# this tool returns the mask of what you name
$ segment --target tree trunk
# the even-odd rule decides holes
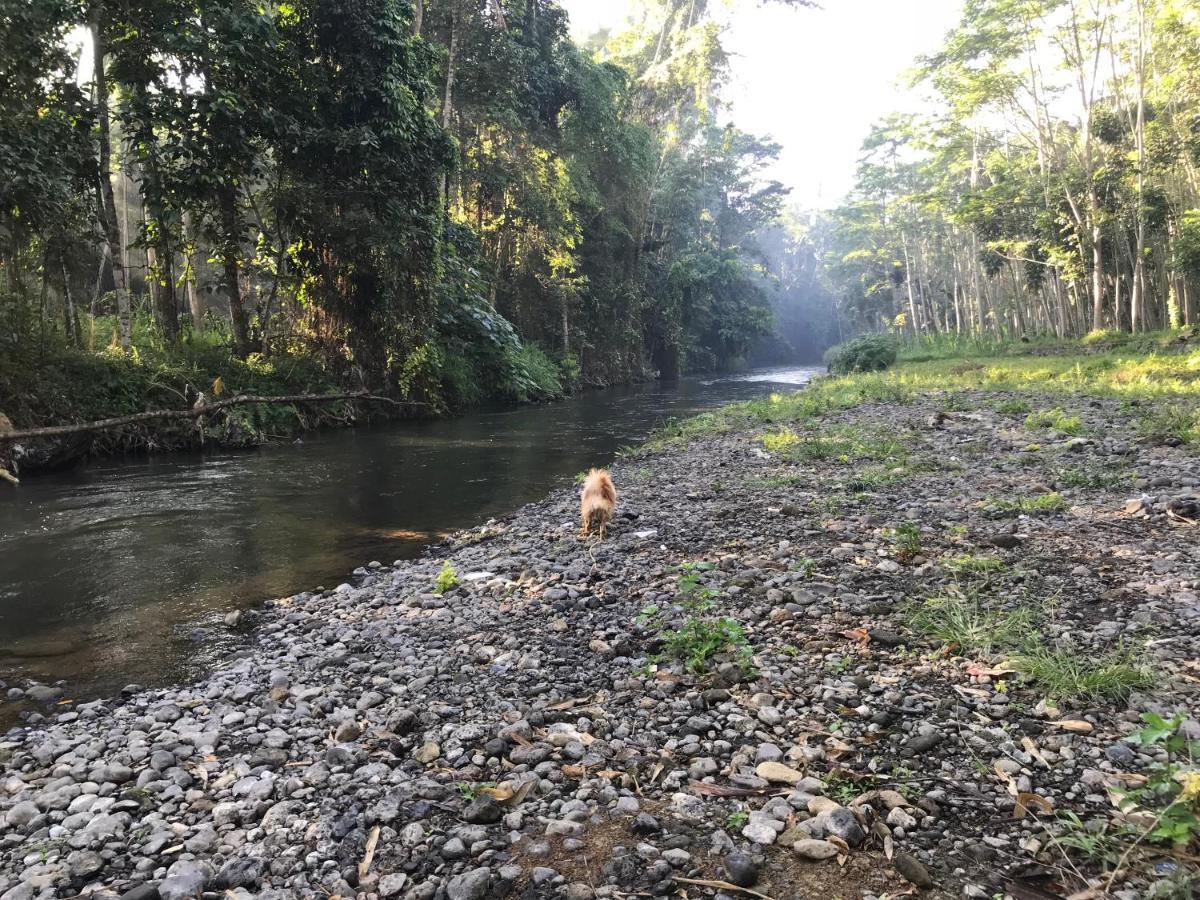
[[[221,251],[225,286],[229,302],[235,354],[244,360],[252,350],[249,332],[249,323],[240,286],[240,251],[236,188],[230,184],[222,187],[220,195],[222,226],[224,234]]]
[[[424,0],[415,0],[414,4],[413,27],[413,35],[420,37],[422,32],[424,15]]]
[[[122,245],[112,184],[111,165],[111,125],[109,109],[109,96],[105,68],[105,47],[100,21],[100,3],[94,3],[90,9],[89,23],[93,44],[93,76],[97,107],[101,203],[98,208],[103,232],[102,252],[113,276],[117,310],[117,341],[121,351],[131,350],[132,334],[131,308]]]
[[[1104,323],[1104,305],[1105,295],[1104,262],[1102,244],[1102,231],[1097,219],[1097,205],[1094,193],[1089,199],[1092,208],[1093,223],[1091,228],[1092,246],[1092,330],[1102,330]]]
[[[193,329],[198,332],[203,332],[206,307],[198,282],[196,264],[196,237],[192,213],[186,211],[183,216],[184,260],[186,268],[185,277],[186,294]]]

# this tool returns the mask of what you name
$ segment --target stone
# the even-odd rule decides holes
[[[793,785],[797,784],[805,777],[802,773],[779,762],[769,761],[758,765],[755,770],[755,774],[769,782]]]
[[[413,756],[419,763],[428,764],[433,762],[441,755],[441,747],[435,742],[427,742],[420,747],[414,752]]]
[[[827,860],[838,855],[839,849],[833,844],[823,840],[805,839],[796,842],[792,848],[797,855],[806,860],[817,861]]]
[[[490,890],[492,878],[491,870],[486,867],[478,867],[450,879],[446,887],[448,900],[484,900]]]
[[[857,847],[865,839],[865,834],[857,818],[851,810],[843,807],[839,807],[822,814],[823,823],[828,834],[839,837],[852,847]]]
[[[918,888],[926,889],[932,887],[934,882],[926,867],[914,857],[906,852],[898,851],[892,863],[896,869],[905,879]]]
[[[383,897],[395,897],[400,895],[408,881],[408,876],[404,873],[390,873],[379,878],[378,887],[379,894]]]
[[[41,813],[33,801],[23,801],[16,804],[6,812],[5,822],[12,828],[23,828],[30,824]]]
[[[464,821],[474,824],[494,824],[500,821],[504,814],[503,810],[494,798],[486,794],[479,794],[467,805],[462,814]]]
[[[728,855],[724,861],[726,876],[728,881],[737,886],[745,888],[753,887],[759,879],[760,869],[750,854],[734,852]]]
[[[212,870],[207,864],[184,860],[179,860],[171,865],[167,872],[167,877],[158,886],[158,891],[162,900],[193,900],[205,889],[212,877]]]

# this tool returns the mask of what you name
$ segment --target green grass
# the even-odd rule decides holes
[[[942,596],[928,599],[909,612],[908,623],[910,629],[925,636],[939,640],[963,653],[990,655],[995,652],[1020,647],[1035,631],[1038,618],[1033,609],[1025,605],[1012,608],[1006,608],[986,602],[977,595],[954,591]]]
[[[941,566],[951,572],[957,574],[982,574],[999,571],[1004,568],[1004,562],[999,557],[987,555],[960,554],[941,559]]]
[[[1139,436],[1154,443],[1173,443],[1179,445],[1200,443],[1200,408],[1191,407],[1180,404],[1169,404],[1156,407],[1140,415],[1137,426]]]
[[[1132,474],[1114,466],[1093,466],[1077,465],[1056,472],[1056,480],[1065,487],[1109,490],[1128,485],[1132,480]]]
[[[1078,435],[1084,431],[1080,417],[1067,415],[1061,408],[1056,408],[1036,412],[1030,414],[1025,421],[1026,426],[1030,428],[1049,429],[1061,432],[1070,435]]]
[[[1070,701],[1077,700],[1126,702],[1133,691],[1150,687],[1155,683],[1153,670],[1140,654],[1129,648],[1117,648],[1099,657],[1090,656],[1076,648],[1036,646],[1011,656],[1007,662],[1022,675],[1034,682],[1052,698]]]
[[[994,407],[998,413],[1005,415],[1022,415],[1032,412],[1032,405],[1026,400],[1019,398],[1010,398],[996,402]]]
[[[1051,492],[1032,497],[1004,498],[990,498],[985,501],[985,508],[990,512],[1001,515],[1012,514],[1039,515],[1051,513],[1067,509],[1067,504],[1062,495],[1056,492]]]

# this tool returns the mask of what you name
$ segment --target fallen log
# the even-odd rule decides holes
[[[400,401],[363,391],[354,393],[332,394],[309,394],[274,396],[239,395],[226,400],[199,403],[187,410],[159,410],[69,425],[50,426],[20,430],[0,430],[0,445],[22,440],[56,437],[66,435],[99,431],[158,420],[173,419],[197,419],[234,406],[250,404],[315,403],[351,400],[386,403],[401,408],[425,407],[427,403]]]

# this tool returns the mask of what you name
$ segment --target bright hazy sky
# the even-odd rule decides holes
[[[823,9],[792,9],[759,5],[757,0],[729,0],[731,25],[725,44],[734,57],[733,82],[727,95],[733,106],[733,119],[742,130],[771,136],[783,146],[780,163],[772,175],[792,188],[792,200],[809,209],[834,205],[851,187],[860,146],[872,123],[890,111],[920,108],[897,80],[918,55],[938,49],[945,33],[956,24],[963,0],[822,0]],[[576,38],[584,38],[598,27],[620,26],[627,16],[629,0],[560,0],[571,16]]]

